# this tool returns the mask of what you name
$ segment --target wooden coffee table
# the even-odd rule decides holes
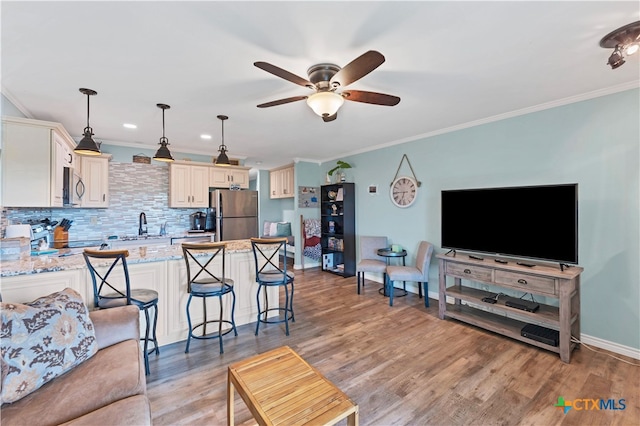
[[[227,404],[227,425],[234,425],[234,387],[242,398],[259,425],[302,425],[306,424],[331,425],[346,418],[349,426],[358,426],[358,405],[349,399],[345,394],[286,345],[268,352],[252,357],[229,366],[228,373]]]

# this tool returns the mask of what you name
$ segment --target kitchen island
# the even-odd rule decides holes
[[[186,339],[188,327],[185,308],[188,297],[186,267],[180,245],[148,245],[146,249],[146,255],[142,256],[138,247],[130,248],[127,260],[132,288],[147,288],[155,290],[159,293],[157,336],[161,346]],[[6,261],[1,262],[0,267],[2,298],[5,302],[27,302],[68,287],[79,292],[89,307],[93,307],[93,287],[91,278],[82,255],[82,249],[63,249],[53,255],[32,256],[24,260]],[[255,266],[250,240],[226,241],[227,245],[225,261],[227,276],[234,280],[236,297],[235,321],[238,326],[256,321],[257,312],[256,295],[258,286],[255,280]],[[192,304],[192,317],[196,322],[202,318],[201,304]],[[278,301],[277,288],[271,288],[269,295],[269,301]],[[217,298],[212,299],[208,309],[212,312],[217,312]],[[225,313],[230,314],[230,306],[225,306]],[[225,298],[223,303],[229,303],[231,298]]]

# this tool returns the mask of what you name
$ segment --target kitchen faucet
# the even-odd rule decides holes
[[[147,223],[146,216],[144,212],[141,212],[139,218],[139,231],[138,235],[146,235],[148,231],[147,230]]]

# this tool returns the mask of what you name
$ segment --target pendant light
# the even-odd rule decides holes
[[[165,104],[157,104],[158,108],[162,109],[162,124],[163,122],[162,131],[162,136],[159,143],[160,147],[153,158],[158,161],[166,162],[170,162],[174,161],[174,160],[167,146],[169,144],[168,140],[165,136],[165,110],[170,108],[170,106]]]
[[[221,120],[222,124],[222,142],[219,148],[219,154],[216,160],[216,165],[227,166],[231,165],[229,159],[226,153],[228,149],[224,143],[224,121],[230,117],[223,115],[218,115],[217,118]]]
[[[92,138],[94,134],[89,122],[90,102],[90,96],[97,95],[97,92],[93,90],[84,88],[80,88],[79,91],[87,96],[87,125],[84,129],[83,133],[83,137],[74,150],[75,153],[82,155],[100,155],[101,151],[96,143]]]

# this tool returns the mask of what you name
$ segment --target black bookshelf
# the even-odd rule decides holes
[[[346,277],[355,276],[356,260],[355,227],[355,183],[341,183],[321,186],[321,222],[322,270]]]

